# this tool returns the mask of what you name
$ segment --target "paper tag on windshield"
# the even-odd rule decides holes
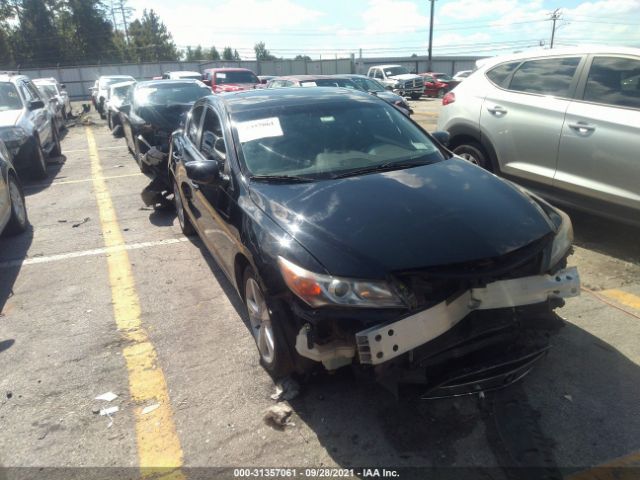
[[[240,142],[243,143],[262,138],[283,136],[283,132],[278,117],[271,117],[262,119],[236,123],[236,126]]]
[[[216,78],[218,78],[225,79],[226,77],[226,73],[218,72],[216,74]]]
[[[316,82],[310,81],[306,82],[302,82],[301,85],[303,87],[315,87],[317,86]]]

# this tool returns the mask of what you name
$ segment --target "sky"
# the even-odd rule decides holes
[[[313,59],[355,56],[374,57],[428,54],[429,0],[183,0],[179,2],[175,0],[128,0],[128,5],[134,9],[133,18],[140,16],[144,8],[152,7],[169,29],[178,47],[215,45],[220,51],[227,45],[237,50],[243,59],[255,58],[253,46],[262,40],[270,52],[278,57],[293,57],[298,54],[307,55]],[[433,55],[490,55],[513,52],[550,43],[552,27],[550,13],[560,8],[561,17],[556,24],[555,45],[602,44],[640,47],[640,0],[572,1],[520,0],[435,0]]]

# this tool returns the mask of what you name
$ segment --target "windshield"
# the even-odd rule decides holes
[[[216,81],[215,83],[219,85],[226,84],[236,84],[247,83],[256,84],[260,83],[260,82],[256,75],[249,71],[229,71],[225,72],[216,72],[215,77]]]
[[[58,95],[58,92],[56,86],[52,84],[38,84],[37,87],[40,91],[49,97],[54,97]]]
[[[110,99],[116,102],[121,102],[126,99],[129,93],[133,87],[133,85],[128,85],[126,86],[111,88]]]
[[[401,163],[411,162],[417,164],[432,163],[442,160],[444,156],[425,134],[401,113],[385,104],[329,101],[321,104],[279,107],[239,113],[235,119],[238,138],[246,167],[252,176],[278,176],[320,179],[359,173],[364,169],[374,169],[396,164],[398,168],[404,168]]]
[[[0,85],[0,111],[17,110],[22,109],[23,107],[22,103],[17,90],[13,84],[9,82],[2,82]]]
[[[140,106],[181,104],[194,102],[200,98],[211,94],[211,90],[203,84],[196,82],[187,84],[155,84],[151,86],[147,86],[136,89],[134,96],[136,104]]]
[[[327,87],[340,87],[354,89],[358,89],[357,87],[351,80],[340,78],[331,79],[327,78],[328,79],[323,79],[305,80],[300,82],[300,85],[304,87],[316,86]]]
[[[384,69],[386,76],[394,76],[399,75],[406,74],[410,73],[408,69],[404,67],[400,66],[396,66],[398,67],[389,67]]]
[[[369,92],[378,92],[385,91],[385,88],[378,82],[372,79],[366,78],[356,77],[351,80],[362,90]]]
[[[103,89],[113,84],[122,82],[130,80],[134,80],[133,77],[119,77],[117,78],[105,78],[100,80],[99,83],[99,88]]]
[[[452,77],[446,74],[442,73],[437,73],[432,75],[440,81],[452,81],[453,79]]]

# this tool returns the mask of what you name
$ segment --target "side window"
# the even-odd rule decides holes
[[[202,132],[200,151],[206,159],[215,160],[225,163],[225,171],[227,170],[226,159],[226,148],[223,136],[222,128],[220,120],[218,116],[211,108],[207,108],[203,125]]]
[[[18,82],[18,88],[25,102],[29,102],[35,100],[37,100],[37,97],[34,97],[31,91],[29,90],[24,82],[20,82],[19,84]]]
[[[42,98],[37,88],[32,82],[25,82],[26,87],[29,91],[34,99],[38,100]]]
[[[500,65],[494,67],[487,72],[486,76],[491,82],[497,86],[501,87],[505,87],[505,83],[515,68],[522,62],[518,61],[514,62],[504,63]]]
[[[383,76],[382,70],[378,69],[375,72],[375,78],[380,79],[384,79],[384,74]]]
[[[375,75],[375,70],[369,70],[368,75],[368,77],[374,77]]]
[[[616,106],[640,108],[640,59],[619,58],[611,57],[595,57],[592,63],[584,92],[584,100]]]
[[[560,97],[567,97],[569,93],[569,89],[578,65],[580,61],[580,57],[566,57],[564,58],[553,58],[532,60],[523,63],[514,74],[509,89],[521,92],[555,96]]]
[[[190,140],[197,146],[198,131],[204,108],[203,106],[198,106],[192,110],[191,117],[188,124],[187,129],[187,135]]]

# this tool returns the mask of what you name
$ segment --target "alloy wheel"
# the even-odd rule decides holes
[[[275,351],[275,337],[268,308],[261,290],[257,282],[253,277],[249,277],[246,282],[245,289],[245,301],[247,308],[252,331],[259,351],[263,361],[269,364],[273,362]]]
[[[465,160],[466,160],[476,165],[479,165],[479,163],[477,159],[472,155],[469,153],[465,153],[458,154],[458,156]]]

